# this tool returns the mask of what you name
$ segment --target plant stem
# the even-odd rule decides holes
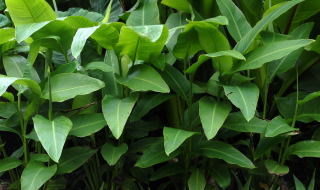
[[[58,13],[58,10],[56,0],[52,0],[52,1],[54,8],[55,12]]]
[[[28,152],[27,148],[26,133],[26,128],[27,128],[25,124],[24,123],[23,116],[21,108],[21,95],[22,94],[18,93],[18,112],[20,125],[21,131],[23,148],[24,158],[24,164],[26,165],[28,162]]]
[[[48,50],[46,53],[46,58],[45,62],[47,70],[48,83],[49,95],[49,101],[48,118],[50,120],[52,120],[53,107],[52,104],[52,98],[51,81],[51,71],[50,67],[52,59],[52,50]]]

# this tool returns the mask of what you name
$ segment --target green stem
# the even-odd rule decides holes
[[[48,50],[46,53],[46,58],[45,62],[47,70],[48,83],[49,93],[49,101],[48,118],[50,120],[52,120],[53,107],[52,104],[52,98],[51,81],[51,71],[50,67],[52,59],[52,50]]]
[[[24,123],[23,116],[21,108],[21,95],[22,94],[18,93],[18,112],[20,125],[22,138],[23,149],[24,157],[24,164],[26,165],[28,162],[28,152],[27,147],[26,132],[26,128],[27,128],[25,124]]]
[[[52,1],[54,8],[55,12],[58,13],[58,10],[56,0],[52,0]]]

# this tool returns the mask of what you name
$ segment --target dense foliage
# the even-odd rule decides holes
[[[320,188],[317,180],[320,154],[320,79],[320,0],[141,0],[137,1],[121,0],[47,0],[0,0],[0,189],[45,190],[73,189],[100,190],[166,190],[216,190],[221,189],[258,190],[281,189],[314,190]]]

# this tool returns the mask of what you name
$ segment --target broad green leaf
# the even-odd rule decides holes
[[[194,169],[191,173],[191,174],[188,180],[188,186],[189,190],[204,190],[206,186],[206,180],[203,172],[199,169]]]
[[[57,170],[57,166],[53,165],[49,167],[47,167],[42,163],[34,161],[30,161],[32,162],[29,162],[25,169],[23,171],[21,177],[21,189],[24,190],[38,190],[43,185],[51,178],[53,177]]]
[[[1,28],[0,31],[0,37],[1,35],[0,41],[0,45],[4,44],[10,41],[15,40],[15,29],[13,28]]]
[[[146,148],[142,155],[138,160],[135,165],[137,167],[143,168],[147,168],[160,163],[167,161],[172,159],[180,153],[177,151],[176,151],[168,156],[166,154],[164,150],[164,142],[161,138],[161,140],[158,139],[158,140],[153,141],[151,145]]]
[[[238,86],[223,86],[225,93],[227,97],[232,103],[234,105],[240,109],[243,115],[247,121],[249,121],[254,117],[256,109],[259,96],[259,91],[258,87],[254,84],[250,83],[246,83]]]
[[[193,12],[192,11],[192,7],[190,3],[186,0],[162,0],[161,3],[162,4],[166,5],[167,6],[178,10],[181,11],[189,13]]]
[[[182,33],[181,31],[177,39],[177,41],[173,49],[173,53],[175,57],[182,59],[186,59],[192,56],[196,53],[202,49],[201,45],[199,42],[199,40],[196,36],[198,35],[197,31],[193,28],[187,25]]]
[[[284,40],[286,41],[275,42],[266,44],[252,52],[247,56],[247,60],[241,63],[239,63],[239,66],[235,68],[235,71],[240,71],[245,70],[256,69],[262,67],[265,63],[280,59],[288,55],[292,52],[298,49],[306,46],[312,43],[314,41],[312,40]]]
[[[181,174],[184,172],[184,168],[179,164],[175,163],[170,163],[166,165],[161,167],[155,171],[155,173],[150,177],[150,181],[156,181],[163,178],[176,175]]]
[[[285,174],[289,173],[289,169],[288,166],[282,165],[275,161],[271,160],[267,160],[263,163],[265,163],[265,166],[268,172],[268,173],[280,176],[287,175]]]
[[[119,139],[122,133],[126,123],[135,104],[138,98],[138,96],[136,95],[132,95],[128,97],[123,99],[118,98],[109,96],[105,96],[102,102],[102,109],[104,116],[104,117],[107,122],[109,128],[116,139]]]
[[[0,122],[0,131],[6,132],[10,132],[18,135],[19,136],[20,136],[20,132],[15,128],[7,126],[5,122]]]
[[[164,102],[170,99],[173,96],[166,94],[157,93],[155,94],[147,94],[142,97],[139,98],[139,100],[132,113],[130,116],[130,121],[137,121],[147,114],[154,108],[158,106]]]
[[[34,0],[30,1],[22,0],[5,0],[8,9],[11,17],[13,21],[16,26],[23,24],[34,23],[52,20],[56,19],[56,15],[55,13],[50,6],[45,0]]]
[[[296,190],[306,190],[306,189],[301,181],[294,175],[293,174],[295,185]]]
[[[169,85],[171,89],[177,93],[180,97],[187,101],[191,90],[190,87],[190,83],[182,73],[174,67],[172,66],[167,65],[164,71],[163,73],[162,71],[162,76],[167,84]]]
[[[106,126],[106,122],[103,116],[103,114],[99,113],[94,113],[92,114],[85,114],[77,115],[73,117],[71,117],[71,120],[73,124],[73,126],[69,134],[75,136],[80,137],[84,137],[89,136],[99,131]]]
[[[305,97],[304,98],[303,100],[299,100],[298,103],[300,104],[304,104],[319,97],[320,97],[320,91],[316,91],[318,92],[314,92],[309,94]]]
[[[129,26],[138,26],[151,25],[155,25],[160,24],[159,15],[159,10],[157,4],[157,0],[141,0],[139,6],[135,10],[130,13],[130,15],[127,20],[126,24]]]
[[[101,150],[101,154],[102,156],[107,162],[110,166],[114,166],[119,160],[128,150],[128,148],[127,144],[122,144],[118,146],[115,146],[110,143],[106,143],[102,146]]]
[[[178,129],[174,128],[164,127],[163,131],[164,143],[164,147],[165,151],[168,156],[183,144],[184,140],[185,141],[192,136],[196,134],[195,132]]]
[[[299,129],[291,127],[287,123],[281,116],[277,116],[269,122],[265,132],[265,137],[275,137],[275,136],[294,131],[299,130]]]
[[[287,151],[288,153],[288,155],[296,155],[301,158],[307,157],[311,157],[320,158],[320,141],[307,140],[305,141],[301,141],[297,143],[290,146]]]
[[[78,57],[79,57],[83,49],[88,38],[90,37],[95,40],[98,44],[104,48],[109,49],[111,49],[118,41],[119,36],[118,31],[111,25],[113,24],[102,24],[97,26],[86,28],[80,28],[74,36],[71,48],[72,55],[77,58]],[[108,38],[104,37],[108,35]]]
[[[51,85],[52,101],[57,102],[62,102],[69,99],[73,98],[76,96],[89,94],[102,88],[105,86],[103,82],[97,79],[89,77],[89,76],[77,73],[61,73],[63,74],[58,74],[53,76],[51,79]],[[48,84],[47,82],[43,91],[43,98],[48,99],[49,97],[49,89]]]
[[[229,56],[236,59],[241,60],[246,60],[246,58],[240,53],[234,50],[228,50],[224,51],[216,52],[214,53],[204,54],[200,56],[199,55],[198,61],[190,66],[186,71],[186,73],[192,73],[196,72],[199,67],[205,62],[211,58],[213,58],[225,56]]]
[[[217,164],[214,166],[215,170],[210,171],[210,175],[211,174],[213,178],[222,189],[226,189],[231,183],[231,177],[228,166],[226,165],[221,164]],[[220,172],[217,172],[218,171]]]
[[[293,1],[288,1],[284,2],[279,5],[275,5],[276,7],[272,9],[269,13],[260,20],[236,45],[235,50],[239,51],[241,53],[245,53],[247,50],[252,44],[258,34],[272,22],[284,13],[299,3],[303,2],[305,0],[291,0]]]
[[[14,84],[21,85],[28,87],[32,92],[39,96],[41,95],[41,89],[39,85],[33,80],[25,78],[5,77],[7,76],[0,75],[0,96],[2,96],[6,91],[9,86]]]
[[[262,134],[265,133],[266,127],[267,129],[268,122],[264,120],[260,119],[256,117],[253,118],[249,121],[246,120],[240,112],[236,112],[238,113],[230,113],[223,126],[223,127],[234,131],[241,132],[254,133],[258,133]]]
[[[33,117],[34,127],[37,135],[42,145],[52,160],[58,163],[61,155],[62,151],[64,145],[69,132],[72,128],[72,124],[71,120],[63,116],[58,117],[56,118],[52,121],[47,120],[47,119],[40,115],[35,115],[37,116]]]
[[[199,100],[199,112],[202,125],[202,127],[207,138],[209,140],[215,137],[219,130],[222,126],[229,114],[231,110],[232,109],[230,104],[226,102],[218,101],[212,98],[208,97],[205,97]]]
[[[79,146],[75,147],[64,149],[59,162],[58,167],[57,174],[63,174],[70,173],[76,170],[77,169],[90,159],[97,151],[88,147],[84,147]]]
[[[17,107],[16,103],[8,102],[0,102],[0,117],[2,117],[6,119],[10,118],[11,116],[17,112]],[[0,123],[1,125],[1,121]]]
[[[21,165],[22,163],[19,159],[12,157],[6,157],[8,158],[1,159],[0,162],[0,173],[5,172],[9,170],[13,169]]]
[[[45,154],[32,154],[34,153],[30,154],[30,161],[36,161],[44,163],[45,162],[49,162],[50,158],[47,154],[43,153]]]
[[[208,141],[199,147],[200,154],[206,157],[210,158],[214,158],[221,159],[225,161],[230,164],[235,164],[239,166],[252,169],[253,168],[255,168],[254,164],[244,155],[239,151],[229,144],[219,141]]]
[[[134,67],[130,69],[128,76],[126,78],[118,77],[118,81],[122,84],[135,91],[151,91],[163,93],[169,93],[170,91],[169,87],[168,86],[157,71],[150,66],[143,64]]]
[[[228,30],[231,35],[237,42],[241,40],[252,28],[241,11],[232,1],[233,0],[217,0],[217,4],[222,14],[228,18],[229,22],[230,23],[226,26]]]
[[[117,43],[116,47],[116,51],[122,56],[127,55],[132,61],[139,60],[147,61],[153,56],[159,56],[166,42],[168,35],[168,30],[166,26],[162,25],[151,25],[149,26],[125,26],[121,28],[118,45]]]
[[[298,8],[293,21],[293,24],[299,24],[303,21],[320,12],[320,4],[318,0],[308,0],[300,4],[299,8]]]

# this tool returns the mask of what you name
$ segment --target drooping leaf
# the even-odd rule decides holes
[[[185,141],[192,136],[196,134],[195,132],[178,129],[174,128],[164,127],[163,131],[164,141],[164,147],[165,151],[168,156],[173,152]]]
[[[289,126],[283,118],[280,117],[282,116],[277,116],[269,122],[265,132],[265,137],[274,137],[281,134],[291,132],[299,129],[296,128],[292,128],[294,127]]]
[[[126,26],[122,27],[120,32],[119,41],[116,46],[116,51],[122,56],[127,55],[132,61],[139,60],[147,61],[150,60],[151,56],[158,56],[161,52],[165,44],[166,40],[168,36],[168,28],[163,25],[151,25],[149,26]]]
[[[265,131],[268,125],[268,122],[264,120],[260,119],[256,117],[253,118],[248,122],[239,111],[235,113],[230,113],[223,126],[223,127],[234,131],[241,132],[254,133],[258,133],[262,134],[266,132]]]
[[[240,62],[238,67],[236,67],[235,71],[240,71],[245,70],[256,69],[262,67],[265,63],[280,59],[288,55],[292,52],[298,49],[306,46],[312,43],[314,41],[312,40],[284,40],[286,41],[282,41],[271,43],[269,43],[257,49],[248,55],[247,60],[241,63]]]
[[[290,146],[287,151],[288,153],[288,155],[296,155],[301,158],[308,157],[312,157],[319,158],[320,156],[320,141],[307,140],[305,141],[301,141],[297,143]]]
[[[164,148],[164,143],[163,139],[158,139],[154,141],[153,140],[152,144],[147,147],[143,153],[143,154],[138,160],[135,165],[137,167],[143,168],[147,168],[152,166],[169,160],[172,159],[180,153],[177,151],[176,151],[168,156],[166,154]]]
[[[199,100],[199,112],[202,125],[205,134],[208,140],[209,140],[215,137],[217,133],[222,126],[225,121],[231,110],[231,106],[230,104],[225,102],[217,101],[214,99],[209,97],[205,97]]]
[[[169,87],[167,85],[158,72],[150,66],[144,65],[137,65],[131,69],[127,77],[125,78],[118,78],[118,80],[121,84],[126,86],[135,91],[151,91],[163,93],[169,93],[170,91]]]
[[[89,136],[97,132],[103,128],[105,125],[106,127],[106,122],[104,118],[102,113],[95,113],[91,114],[83,114],[75,116],[71,118],[73,125],[73,126],[69,134],[75,136],[80,137],[84,137]]]
[[[303,100],[299,100],[298,103],[300,104],[304,104],[319,97],[320,97],[320,91],[316,91],[318,92],[314,92],[309,94],[305,97],[304,98]]]
[[[127,20],[126,24],[129,26],[138,26],[151,25],[155,25],[160,24],[159,15],[159,10],[157,4],[157,0],[142,0],[139,2],[141,2],[139,6],[135,10],[130,13],[130,15]]]
[[[248,49],[255,39],[258,34],[267,26],[276,19],[284,13],[296,5],[304,1],[305,0],[293,0],[291,1],[283,2],[275,7],[252,28],[237,44],[235,48],[235,50],[239,51],[241,53],[245,53],[247,49]]]
[[[56,164],[49,167],[44,166],[44,164],[36,161],[31,161],[31,163],[30,161],[24,170],[23,170],[21,178],[21,189],[26,190],[36,190],[41,189],[39,188],[46,183],[49,179],[53,177],[56,172],[57,168]]]
[[[242,12],[232,1],[233,0],[217,0],[217,4],[222,14],[228,18],[229,22],[230,23],[226,26],[228,30],[231,35],[237,42],[241,40],[252,28],[246,19]]]
[[[265,163],[266,168],[270,174],[279,175],[277,176],[282,176],[288,173],[289,171],[289,167],[284,165],[282,165],[277,162],[273,160],[267,160],[263,163]]]
[[[13,84],[22,85],[27,87],[34,93],[39,96],[41,95],[41,89],[37,83],[33,80],[25,78],[21,78],[9,77],[1,75],[0,76],[0,96],[2,96],[6,91],[9,86]]]
[[[244,155],[239,151],[232,146],[223,142],[219,141],[208,141],[200,146],[198,152],[202,155],[209,158],[214,158],[221,159],[225,161],[230,164],[235,164],[239,166],[252,169],[253,168],[255,168],[254,164]]]
[[[122,144],[118,146],[115,146],[110,143],[106,143],[102,146],[101,150],[101,154],[104,159],[105,159],[110,166],[114,166],[124,154],[128,151],[128,147],[127,144]]]
[[[64,149],[62,154],[58,165],[57,174],[64,174],[73,172],[81,166],[94,155],[97,151],[88,147],[84,147],[78,146],[76,147],[75,147]]]
[[[0,173],[5,172],[9,170],[13,169],[21,165],[22,163],[19,159],[12,157],[6,157],[8,158],[1,159],[0,162]]]
[[[204,174],[201,170],[197,169],[194,169],[191,173],[191,175],[188,180],[188,186],[189,190],[204,190],[206,185],[206,180]]]
[[[119,139],[122,133],[128,118],[129,118],[131,112],[138,98],[138,96],[136,95],[132,95],[128,97],[123,99],[118,98],[109,96],[105,96],[102,102],[102,109],[104,116],[104,117],[107,122],[109,128],[116,139]]]
[[[246,58],[240,53],[234,50],[228,50],[224,51],[216,52],[214,53],[204,54],[200,56],[199,55],[198,61],[190,66],[186,71],[186,73],[193,73],[197,71],[197,70],[203,63],[211,58],[213,58],[225,56],[229,56],[236,59],[242,60],[246,60]]]
[[[55,13],[50,6],[45,0],[35,0],[31,1],[21,0],[7,0],[5,1],[11,17],[13,21],[16,26],[24,24],[34,23],[52,20],[56,19],[56,15]]]
[[[166,5],[167,6],[178,10],[181,11],[189,13],[191,13],[192,9],[192,7],[190,3],[186,0],[162,0],[161,3],[162,4]]]
[[[256,109],[259,96],[259,90],[255,84],[250,83],[246,83],[238,86],[223,86],[225,93],[227,97],[232,103],[234,105],[240,109],[243,115],[246,119],[248,121],[249,121],[254,117]]]
[[[69,132],[72,128],[72,124],[71,120],[63,116],[58,117],[56,118],[52,121],[47,120],[47,119],[40,115],[35,115],[37,116],[33,117],[34,127],[37,135],[42,145],[52,160],[58,163],[61,155],[62,151],[64,145]]]
[[[58,74],[53,76],[51,79],[51,87],[52,101],[57,102],[62,102],[69,99],[74,98],[75,96],[88,94],[98,90],[104,87],[105,86],[103,82],[97,79],[89,77],[89,76],[77,73],[61,73],[63,74]],[[49,89],[48,84],[47,82],[43,91],[43,98],[48,99],[49,97]]]

